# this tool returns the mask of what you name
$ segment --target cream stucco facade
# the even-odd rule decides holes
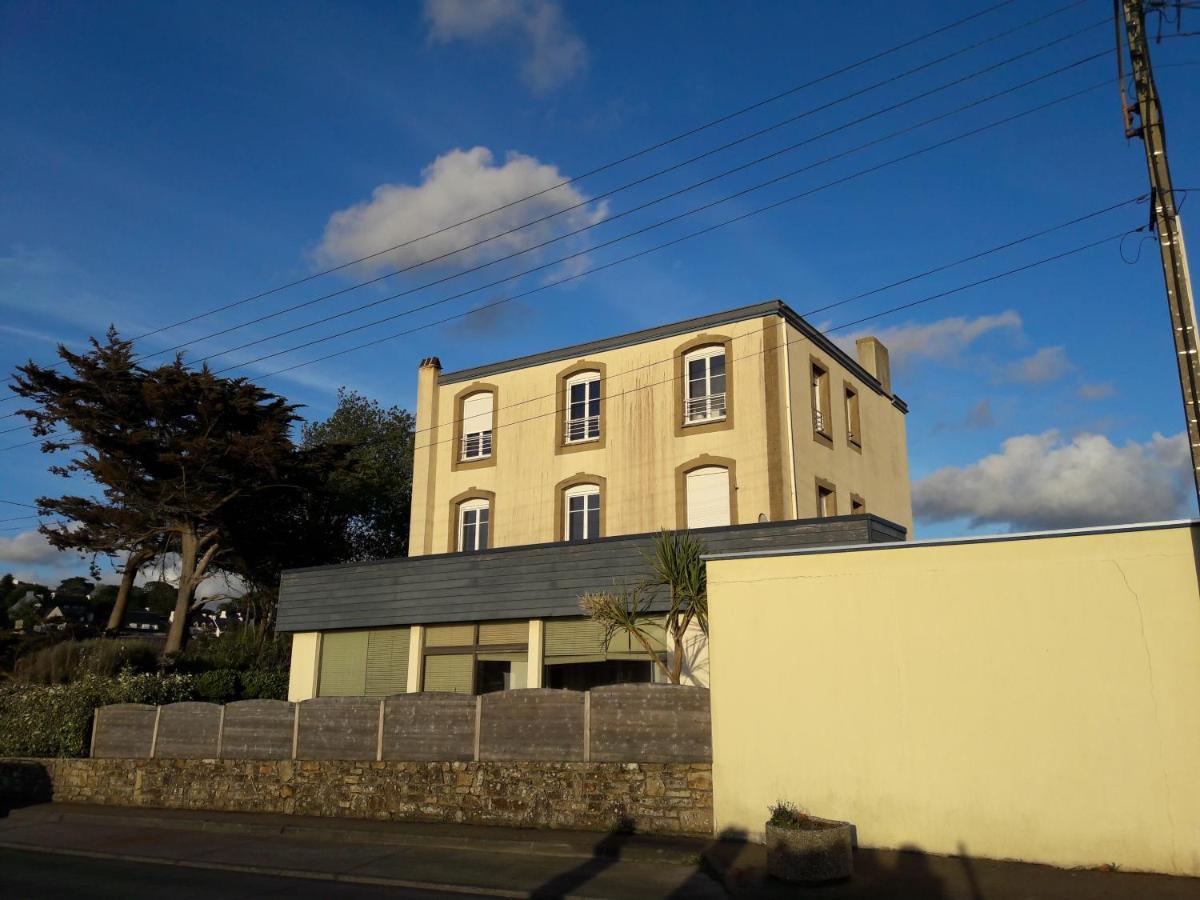
[[[564,490],[584,482],[600,489],[600,537],[687,527],[686,474],[699,468],[727,472],[729,524],[818,517],[818,484],[833,492],[825,515],[871,512],[912,530],[903,403],[891,391],[885,352],[876,342],[863,349],[865,365],[852,359],[781,304],[773,303],[686,323],[463,372],[443,373],[437,360],[426,360],[419,373],[410,556],[459,550],[462,503],[487,504],[490,513],[489,548],[564,540]],[[721,348],[725,367],[725,415],[716,421],[685,423],[685,355],[702,348]],[[597,372],[600,379],[599,435],[594,440],[570,443],[564,431],[567,379],[584,372]],[[463,432],[467,397],[491,395],[491,452],[482,458],[464,459]],[[822,434],[815,433],[812,380],[814,363],[826,374]],[[851,441],[847,390],[855,393],[859,423]]]
[[[715,826],[761,834],[769,805],[781,799],[856,824],[859,844],[1080,866],[1112,863],[1130,869],[1200,876],[1200,598],[1196,567],[1200,528],[1195,522],[1061,534],[721,559],[709,561]]]

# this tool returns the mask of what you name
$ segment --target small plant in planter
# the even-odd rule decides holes
[[[771,818],[765,823],[768,871],[771,875],[782,880],[807,883],[816,883],[848,878],[852,873],[852,827],[849,823],[829,820],[812,816],[791,803],[780,801],[770,808]]]

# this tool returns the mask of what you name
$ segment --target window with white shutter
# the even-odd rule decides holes
[[[462,444],[460,450],[460,459],[464,461],[488,458],[492,453],[493,439],[494,397],[490,391],[482,391],[467,396],[462,403]]]
[[[564,537],[570,541],[577,541],[594,539],[600,537],[600,487],[595,484],[582,484],[566,489],[564,493]]]
[[[458,506],[458,551],[475,551],[487,549],[489,545],[490,515],[489,503],[485,498],[466,500]]]
[[[729,469],[719,466],[708,466],[689,471],[686,477],[687,525],[690,529],[731,525]]]
[[[726,353],[723,344],[693,350],[684,357],[685,394],[683,420],[684,425],[723,420],[726,416]]]
[[[584,372],[572,377],[566,382],[564,442],[569,444],[597,440],[600,436],[600,402],[601,380],[599,372]]]

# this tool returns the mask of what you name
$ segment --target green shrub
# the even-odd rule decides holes
[[[195,699],[197,694],[193,679],[183,676],[123,673],[115,677],[84,675],[70,684],[52,685],[11,684],[0,688],[0,756],[71,757],[86,755],[89,747],[93,714],[98,707],[118,703],[163,704]]]
[[[283,673],[272,671],[250,671],[241,674],[242,699],[287,699],[288,683],[288,676]]]
[[[219,703],[225,703],[238,699],[240,695],[239,686],[239,673],[231,669],[218,669],[205,672],[192,676],[174,676],[178,677],[190,677],[194,685],[197,698],[206,702]]]
[[[169,666],[180,673],[195,673],[229,668],[240,672],[259,671],[273,671],[286,672],[290,663],[290,637],[271,634],[265,636],[253,628],[243,628],[224,632],[221,636],[201,636],[193,639],[185,649],[169,661]]]

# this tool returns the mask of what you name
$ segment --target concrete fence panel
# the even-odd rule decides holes
[[[434,761],[469,761],[474,759],[477,698],[471,695],[443,692],[395,695],[386,699],[381,743],[383,760]]]
[[[149,758],[152,754],[158,707],[141,704],[116,704],[98,709],[95,715],[92,756],[98,758]]]
[[[709,690],[700,687],[654,684],[627,684],[595,688],[590,693],[589,747],[591,760],[603,762],[711,762],[711,728]]]
[[[296,759],[361,760],[376,760],[378,752],[380,700],[357,697],[319,697],[298,703]]]
[[[490,761],[519,760],[544,761],[582,761],[585,757],[585,718],[586,694],[572,691],[547,689],[525,689],[482,695],[479,731],[479,759]]]
[[[157,758],[200,759],[215,759],[219,755],[222,709],[220,705],[202,702],[179,702],[160,707],[156,741],[153,755]]]
[[[221,757],[228,759],[291,759],[295,729],[295,710],[293,704],[282,700],[247,700],[230,703],[225,708],[221,752]]]

